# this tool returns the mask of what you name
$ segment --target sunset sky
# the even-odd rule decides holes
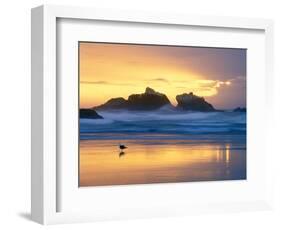
[[[86,108],[96,106],[105,102],[111,98],[118,97],[123,97],[126,99],[130,94],[137,93],[143,93],[148,86],[161,93],[165,93],[173,104],[176,105],[175,97],[179,94],[192,92],[197,95],[202,96],[217,109],[231,109],[239,106],[246,107],[246,49],[207,48],[168,46],[144,45],[115,44],[97,43],[88,43],[80,42],[80,108]]]

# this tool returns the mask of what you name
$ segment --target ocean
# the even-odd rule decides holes
[[[202,181],[235,180],[246,179],[246,113],[238,112],[183,112],[164,109],[152,112],[115,111],[107,112],[98,112],[105,119],[80,119],[80,160],[79,170],[80,186],[94,186],[160,183],[189,182]],[[119,151],[119,144],[125,144],[128,148],[123,151]]]

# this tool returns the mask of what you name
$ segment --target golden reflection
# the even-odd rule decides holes
[[[230,146],[228,143],[226,146],[226,164],[228,165],[230,161]]]
[[[130,147],[122,155],[118,149],[118,141],[109,140],[92,141],[80,141],[80,186],[104,185],[123,184],[153,183],[191,181],[229,179],[230,171],[227,172],[231,163],[230,159],[231,150],[229,145],[225,148],[219,144],[201,144],[196,146],[184,144],[177,144],[176,141],[167,141],[167,145],[156,145],[152,143],[154,141],[147,141],[147,145],[138,144],[133,141],[127,141],[126,145]],[[237,151],[235,157],[243,157],[243,152]]]

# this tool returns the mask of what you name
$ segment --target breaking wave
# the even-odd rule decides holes
[[[178,135],[193,134],[246,134],[246,113],[232,112],[178,112],[166,110],[158,110],[160,111],[148,112],[133,112],[123,111],[99,112],[105,119],[80,119],[80,138],[83,139],[99,138],[99,135],[104,136],[105,134],[116,135],[121,134],[136,135],[159,134],[157,135],[174,134]]]

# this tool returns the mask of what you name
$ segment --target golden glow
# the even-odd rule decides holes
[[[152,145],[154,144],[145,145],[139,144],[134,141],[126,141],[129,147],[122,156],[119,156],[118,144],[119,140],[99,140],[97,141],[84,141],[80,142],[80,186],[99,185],[143,183],[166,182],[173,182],[216,179],[220,175],[225,175],[228,169],[228,165],[238,163],[237,159],[245,157],[244,150],[231,150],[229,145],[219,144],[201,144],[195,147],[179,144],[172,140],[165,140],[167,145]]]
[[[227,168],[230,162],[230,146],[228,143],[226,146],[226,162]]]
[[[173,104],[176,104],[175,96],[179,94],[192,92],[197,95],[207,97],[216,95],[220,86],[224,85],[230,85],[229,81],[208,80],[208,76],[203,76],[200,72],[193,69],[187,69],[185,63],[179,58],[172,54],[169,56],[161,54],[161,49],[175,49],[173,48],[155,48],[155,46],[122,45],[114,44],[84,43],[80,43],[80,103],[81,107],[92,107],[104,103],[111,98],[118,97],[122,97],[127,98],[130,94],[143,92],[147,86],[151,87],[160,92],[165,93]]]

